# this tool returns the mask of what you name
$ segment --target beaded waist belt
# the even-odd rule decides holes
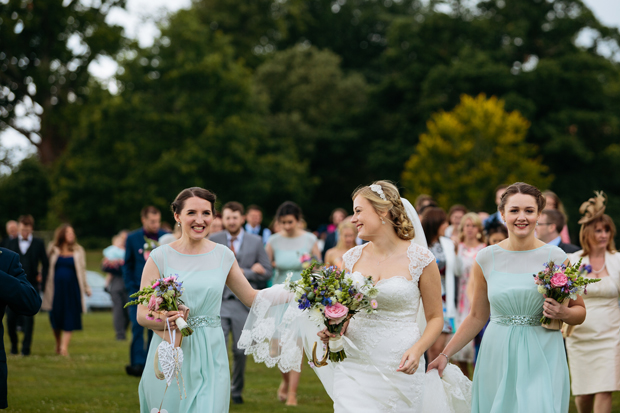
[[[193,317],[189,317],[187,320],[187,324],[193,329],[197,328],[206,327],[221,327],[221,320],[220,316],[197,316]]]
[[[491,322],[502,325],[507,326],[540,326],[541,324],[540,320],[541,316],[532,316],[510,315],[504,315],[502,316],[491,316]]]

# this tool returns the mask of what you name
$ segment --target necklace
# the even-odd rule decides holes
[[[604,263],[600,270],[594,270],[592,267],[592,272],[595,274],[601,273],[606,267],[606,263]]]

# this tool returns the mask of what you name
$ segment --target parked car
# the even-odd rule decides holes
[[[86,297],[86,303],[87,311],[96,310],[104,310],[111,309],[112,306],[112,302],[110,294],[104,290],[105,286],[105,278],[100,273],[93,271],[86,271],[87,281],[91,288],[92,294],[90,297]]]

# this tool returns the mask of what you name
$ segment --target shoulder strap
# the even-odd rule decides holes
[[[352,272],[354,266],[361,256],[363,249],[366,244],[356,246],[346,252],[343,256],[343,260],[345,268]]]

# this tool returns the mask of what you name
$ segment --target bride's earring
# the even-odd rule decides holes
[[[382,224],[385,224],[385,222],[382,216],[381,219]]]

